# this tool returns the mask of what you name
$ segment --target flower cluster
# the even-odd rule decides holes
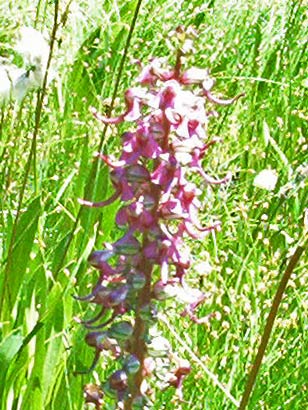
[[[193,68],[181,72],[181,58],[180,54],[174,69],[164,69],[163,60],[154,59],[142,70],[138,80],[140,86],[129,89],[125,94],[126,109],[124,113],[114,118],[107,118],[94,111],[94,115],[105,124],[118,124],[125,121],[134,124],[134,130],[122,134],[122,151],[118,159],[102,154],[98,154],[101,159],[109,167],[114,193],[109,199],[96,203],[80,199],[81,204],[93,207],[103,207],[118,199],[123,203],[116,216],[116,224],[126,233],[114,243],[104,243],[104,249],[93,252],[88,261],[101,272],[98,281],[90,294],[79,299],[100,306],[100,312],[93,318],[82,322],[89,331],[86,336],[86,343],[96,350],[94,367],[103,351],[110,351],[117,361],[118,368],[103,386],[103,393],[115,396],[119,409],[144,409],[146,398],[150,396],[150,389],[146,379],[153,374],[158,374],[161,361],[156,358],[168,357],[174,364],[174,369],[166,373],[165,385],[181,389],[183,379],[190,371],[189,363],[173,354],[166,339],[159,335],[153,335],[152,328],[157,318],[157,306],[160,301],[173,297],[186,303],[183,313],[199,324],[204,320],[197,317],[196,308],[204,299],[202,292],[191,288],[185,283],[184,277],[191,265],[189,249],[185,243],[185,236],[200,240],[211,231],[220,228],[219,220],[210,226],[202,226],[198,218],[198,212],[201,206],[198,198],[200,191],[190,179],[191,172],[199,173],[206,184],[226,184],[232,176],[228,173],[223,179],[215,179],[203,171],[202,162],[208,150],[217,140],[208,141],[206,131],[208,120],[214,111],[207,111],[206,102],[225,105],[233,103],[238,97],[228,100],[220,100],[211,93],[213,83],[207,70]],[[96,392],[93,403],[99,406]],[[91,402],[91,396],[87,395],[87,402]]]

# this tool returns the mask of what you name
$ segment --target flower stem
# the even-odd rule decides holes
[[[146,257],[143,257],[140,263],[140,266],[146,278],[145,285],[139,293],[138,302],[135,313],[135,322],[131,348],[130,353],[136,356],[140,364],[140,368],[133,379],[130,388],[130,397],[125,402],[124,410],[131,410],[135,398],[141,395],[140,391],[142,382],[143,381],[144,363],[147,351],[146,344],[146,336],[149,328],[147,321],[142,314],[142,310],[147,306],[149,306],[151,299],[151,289],[153,265]],[[146,234],[144,234],[143,247],[147,245],[148,240]]]
[[[287,285],[288,281],[300,258],[304,250],[304,247],[298,246],[291,259],[284,273],[280,283],[273,301],[272,305],[262,337],[258,351],[253,366],[249,375],[245,390],[240,403],[238,410],[244,410],[247,405],[255,383],[257,375],[259,371],[264,354],[271,334],[278,309],[280,304]]]

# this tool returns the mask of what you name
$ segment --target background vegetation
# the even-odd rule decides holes
[[[181,1],[143,0],[121,79],[114,112],[123,109],[122,94],[138,72],[136,58],[145,64],[153,56],[168,56],[174,63],[174,52],[169,48],[170,34],[179,24],[195,27],[200,35],[195,44],[197,51],[189,60],[191,64],[209,69],[216,79],[216,95],[231,96],[244,91],[247,95],[232,107],[219,109],[220,117],[212,120],[208,134],[223,137],[223,143],[214,147],[204,164],[205,170],[220,177],[230,169],[235,177],[227,188],[204,189],[204,222],[216,217],[223,221],[223,231],[201,243],[191,243],[195,262],[189,281],[204,291],[208,297],[198,314],[213,316],[209,324],[198,326],[178,317],[176,306],[168,305],[168,327],[164,321],[159,326],[171,340],[175,349],[192,362],[194,371],[186,380],[183,404],[173,398],[173,391],[159,392],[155,409],[223,410],[236,409],[235,403],[214,383],[209,371],[216,376],[236,400],[240,400],[272,300],[287,259],[291,255],[303,232],[303,216],[307,201],[308,149],[307,132],[307,62],[308,9],[305,0],[241,0]],[[100,248],[103,241],[118,237],[113,221],[117,205],[104,210],[80,209],[77,198],[104,199],[111,191],[107,169],[93,159],[94,151],[115,152],[119,143],[119,132],[111,127],[104,135],[102,127],[93,117],[89,109],[92,105],[102,112],[108,111],[129,29],[137,2],[117,0],[60,0],[57,33],[51,65],[57,74],[43,101],[39,92],[31,92],[20,105],[12,103],[2,107],[0,121],[0,221],[1,225],[0,328],[0,409],[5,410],[78,410],[83,408],[83,384],[105,377],[109,363],[104,358],[93,374],[75,376],[74,371],[88,369],[94,353],[83,341],[85,331],[73,318],[92,316],[85,306],[71,298],[73,294],[86,294],[95,274],[87,264],[87,256],[93,248]],[[303,410],[308,408],[308,278],[306,253],[293,275],[285,296],[249,407],[255,410]],[[53,27],[55,3],[50,1],[4,0],[0,6],[0,55],[19,63],[12,46],[20,25],[34,26],[49,38]],[[271,192],[253,187],[254,175],[263,169],[275,169],[278,175],[277,188]],[[43,109],[38,116],[40,100]]]

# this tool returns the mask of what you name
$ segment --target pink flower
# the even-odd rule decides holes
[[[186,305],[181,315],[189,317],[194,323],[204,323],[207,319],[198,317],[196,310],[206,297],[200,290],[189,288],[185,282],[185,276],[191,265],[191,251],[186,242],[187,234],[194,239],[201,239],[214,230],[220,230],[219,220],[208,226],[201,226],[198,215],[202,205],[198,199],[200,191],[190,177],[192,170],[201,175],[205,183],[214,185],[225,184],[230,181],[231,173],[222,178],[212,177],[205,172],[203,167],[208,149],[218,140],[207,141],[206,128],[210,114],[204,109],[207,102],[225,105],[234,102],[238,96],[230,100],[220,100],[210,92],[214,84],[207,71],[193,67],[181,73],[181,61],[179,55],[174,69],[164,69],[162,60],[154,59],[142,71],[138,79],[141,87],[129,88],[125,94],[125,112],[114,118],[107,118],[94,112],[95,116],[105,124],[116,124],[128,122],[135,127],[122,135],[122,150],[117,161],[103,153],[97,154],[109,168],[114,191],[110,198],[96,203],[80,199],[82,204],[94,207],[106,206],[118,199],[122,202],[115,219],[116,225],[125,232],[121,238],[112,243],[104,243],[104,249],[91,253],[89,263],[101,272],[91,294],[76,299],[94,304],[101,309],[93,318],[81,321],[87,329],[96,330],[104,327],[104,331],[91,331],[86,337],[86,343],[96,349],[92,369],[95,365],[101,352],[109,349],[122,367],[111,375],[104,387],[121,401],[128,399],[143,404],[142,396],[147,389],[142,385],[143,378],[149,374],[146,353],[152,351],[146,341],[151,338],[149,330],[157,316],[154,301],[162,301],[168,296],[172,296]],[[183,379],[190,371],[188,362],[181,362],[170,378],[169,384],[181,391]],[[135,317],[135,322],[119,321],[120,316],[128,312]],[[186,88],[191,84],[195,85],[191,91]]]

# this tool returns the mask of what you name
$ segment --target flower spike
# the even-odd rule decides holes
[[[163,59],[153,59],[148,66],[144,67],[138,79],[140,86],[129,88],[124,95],[126,107],[124,113],[114,118],[107,118],[92,108],[93,115],[105,124],[129,123],[132,128],[121,136],[122,148],[117,160],[103,153],[96,154],[109,168],[114,191],[113,195],[104,201],[96,202],[80,199],[80,204],[91,207],[104,207],[119,199],[121,203],[114,222],[125,233],[113,243],[104,242],[104,249],[95,251],[89,256],[89,263],[100,272],[91,294],[75,299],[99,306],[99,311],[92,319],[78,320],[87,330],[86,343],[96,351],[90,370],[95,367],[103,351],[110,351],[117,363],[117,369],[109,376],[100,393],[115,398],[119,408],[144,410],[150,391],[146,379],[160,373],[159,366],[171,364],[173,355],[169,342],[160,335],[154,335],[153,326],[158,319],[157,311],[167,298],[174,298],[185,306],[180,315],[197,324],[207,323],[209,317],[199,318],[196,310],[206,297],[201,290],[189,288],[184,279],[191,265],[191,251],[186,242],[186,236],[198,240],[221,228],[221,222],[217,221],[208,226],[202,226],[197,215],[201,207],[200,192],[191,176],[192,172],[200,174],[206,184],[217,186],[229,183],[232,176],[230,172],[220,179],[209,175],[201,168],[210,147],[221,140],[217,138],[209,139],[207,135],[207,125],[211,116],[215,116],[215,111],[206,111],[206,102],[225,106],[234,103],[243,93],[231,99],[223,100],[214,96],[211,91],[214,85],[208,70],[197,68],[182,70],[182,56],[186,49],[191,49],[191,44],[185,43],[188,37],[181,28],[177,33],[184,42],[178,53],[175,67],[165,69]],[[163,388],[174,387],[182,401],[183,380],[190,372],[190,364],[185,360],[177,359],[176,368],[166,374]],[[100,406],[96,395],[87,399]]]

